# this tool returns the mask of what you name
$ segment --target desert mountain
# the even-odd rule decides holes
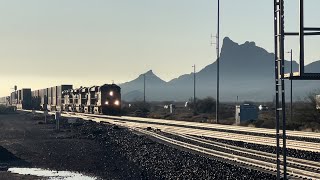
[[[264,49],[258,46],[253,42],[247,42],[240,44],[233,42],[229,37],[224,38],[220,56],[220,93],[221,101],[235,101],[238,95],[240,100],[257,101],[272,101],[275,92],[274,73],[274,54],[268,52]],[[157,101],[170,100],[185,101],[193,96],[193,73],[189,74],[185,74],[170,81],[166,82],[157,76],[151,70],[145,73],[146,81],[146,99],[149,101]],[[197,97],[202,98],[209,96],[216,97],[216,62],[214,62],[196,73],[196,86]],[[141,92],[143,96],[143,83],[144,79],[142,73],[138,78],[120,85],[122,88],[122,93],[125,100],[141,99]],[[295,99],[304,98],[308,92],[315,90],[320,88],[320,83],[317,81],[294,81],[294,93]],[[320,72],[320,61],[315,61],[305,67],[307,72]],[[290,72],[290,62],[286,60],[286,72]],[[298,65],[294,60],[293,65],[293,71],[298,71]],[[289,81],[286,81],[286,87],[290,86]],[[134,94],[140,95],[135,98]]]

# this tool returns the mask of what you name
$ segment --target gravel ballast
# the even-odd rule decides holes
[[[76,171],[102,179],[220,179],[277,179],[274,175],[250,169],[244,168],[217,160],[188,152],[160,143],[129,129],[112,125],[79,120],[77,124],[63,124],[60,133],[54,130],[55,125],[39,123],[43,119],[39,118],[33,118],[31,114],[21,113],[17,115],[0,115],[0,145],[2,146],[19,158],[28,163],[32,167],[36,167],[47,168],[55,170],[63,170]]]

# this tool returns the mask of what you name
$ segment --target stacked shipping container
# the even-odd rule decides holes
[[[40,106],[42,110],[46,110],[47,109],[48,99],[48,88],[44,89],[41,89],[39,93],[40,99],[41,99],[40,102]]]
[[[17,101],[16,99],[17,105],[16,103],[17,109],[31,109],[32,107],[32,100],[31,89],[22,89],[17,91]]]
[[[23,109],[48,110],[53,111],[58,110],[62,110],[62,107],[61,107],[64,102],[64,98],[61,93],[65,90],[73,89],[73,85],[59,85],[61,86],[56,86],[48,88],[32,91],[30,90],[32,89],[22,89],[11,93],[9,97],[6,97],[0,98],[0,104],[6,104],[6,103],[17,107],[17,109]]]
[[[10,97],[8,96],[6,97],[1,97],[0,100],[0,105],[7,105],[5,106],[9,105]]]
[[[73,87],[73,85],[63,85],[59,86],[55,86],[50,88],[48,88],[48,106],[47,104],[48,110],[52,111],[59,110],[59,111],[62,110],[62,105],[64,101],[63,97],[62,96],[62,91],[72,89]]]

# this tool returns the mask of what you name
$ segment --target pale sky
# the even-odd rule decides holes
[[[192,71],[192,65],[196,63],[197,71],[216,60],[215,47],[210,45],[210,35],[216,33],[217,0],[0,0],[0,85],[0,97],[8,95],[15,84],[19,88],[26,87],[37,89],[62,84],[71,84],[88,86],[114,82],[120,83],[132,80],[140,74],[152,69],[158,76],[167,81]],[[257,45],[273,53],[273,0],[221,0],[221,45],[223,37],[229,36],[235,42],[255,41]],[[306,26],[315,27],[320,27],[320,0],[305,0],[305,12]],[[298,31],[298,0],[286,1],[286,25],[287,31]],[[306,63],[320,59],[318,48],[320,44],[320,37],[313,37],[306,40]],[[297,38],[289,38],[286,49],[293,49],[296,59],[298,49]]]

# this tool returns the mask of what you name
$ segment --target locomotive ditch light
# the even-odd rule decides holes
[[[117,100],[113,103],[118,106],[120,105],[120,104],[119,100]]]
[[[113,96],[114,92],[113,94],[113,91],[110,91],[109,94],[111,96]]]

